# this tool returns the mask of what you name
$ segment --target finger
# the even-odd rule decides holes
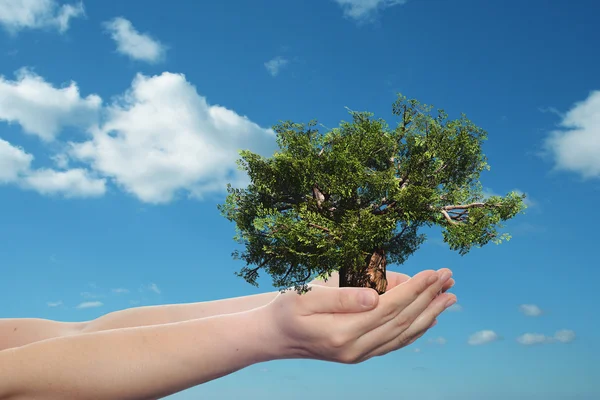
[[[423,336],[429,329],[436,325],[438,316],[447,308],[446,306],[450,300],[457,301],[454,295],[445,294],[435,299],[423,314],[423,318],[419,318],[406,330],[387,341],[382,342],[383,344],[373,349],[368,355],[369,358],[386,354],[407,346],[413,343]]]
[[[412,344],[423,336],[428,330],[432,328],[437,324],[437,320],[434,321],[429,328],[418,335],[409,340],[407,343],[403,343],[400,347],[396,348],[392,345],[387,347],[381,346],[375,349],[370,352],[362,359],[359,361],[361,362],[365,361],[373,357],[377,356],[381,356],[393,351],[397,350],[402,347],[406,347]]]
[[[304,299],[300,299],[301,307],[301,314],[308,315],[322,313],[358,313],[368,311],[374,309],[377,305],[379,301],[379,296],[376,291],[370,288],[357,288],[351,287],[335,288],[317,285],[318,286],[311,286],[311,291],[303,295]]]
[[[445,292],[451,288],[455,285],[455,280],[452,278],[450,278],[444,285],[442,291],[443,292]]]
[[[397,345],[399,339],[406,345],[412,336],[416,336],[414,331],[407,332],[416,322],[420,318],[422,314],[431,315],[431,312],[427,314],[425,309],[430,309],[435,304],[443,304],[451,298],[452,294],[442,294],[429,303],[422,311],[417,314],[406,313],[402,312],[397,317],[359,338],[360,346],[366,349],[376,349],[387,343],[387,348],[393,345]],[[438,315],[434,315],[425,328],[428,329]],[[443,311],[443,306],[440,311]]]
[[[408,275],[399,273],[391,271],[387,271],[386,273],[387,285],[386,291],[391,289],[407,281],[412,278]]]
[[[400,284],[394,288],[381,295],[383,301],[384,300],[388,311],[393,311],[398,310],[399,307],[404,307],[416,300],[419,296],[422,293],[438,281],[439,275],[436,271],[430,270],[426,270],[417,274],[413,277]]]
[[[431,303],[442,291],[445,284],[451,277],[452,271],[448,269],[442,269],[437,272],[441,275],[440,279],[419,295],[417,299],[402,310],[398,317],[399,321],[407,327],[411,325],[415,319],[423,313]]]
[[[407,330],[406,329],[405,335],[409,337],[424,329],[426,330],[441,313],[453,304],[456,303],[457,297],[453,294],[444,294],[433,301],[425,311],[419,315]]]
[[[347,320],[348,328],[360,337],[369,333],[379,335],[390,328],[384,326],[392,320],[411,303],[417,299],[419,295],[436,282],[439,277],[435,270],[427,270],[419,273],[404,283],[385,293],[379,296],[378,305],[372,312],[358,314],[351,319]]]

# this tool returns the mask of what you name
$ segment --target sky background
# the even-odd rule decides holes
[[[234,226],[219,214],[216,205],[224,201],[226,184],[246,182],[236,167],[237,151],[244,147],[268,156],[276,147],[271,127],[282,119],[303,123],[315,118],[329,129],[350,118],[345,108],[372,112],[394,125],[391,106],[397,92],[446,110],[453,119],[463,113],[490,133],[484,149],[492,169],[481,176],[486,192],[504,194],[515,189],[527,193],[529,209],[507,225],[514,238],[501,246],[490,245],[462,257],[446,248],[438,231],[431,231],[427,242],[405,265],[389,267],[412,275],[424,269],[448,267],[454,271],[458,304],[440,318],[439,324],[411,347],[355,366],[295,360],[261,364],[169,397],[173,399],[360,399],[373,396],[372,381],[380,398],[432,400],[590,400],[600,398],[600,325],[597,290],[600,279],[597,232],[600,221],[600,51],[599,1],[353,0],[86,1],[77,4],[53,0],[0,0],[0,317],[36,317],[79,322],[132,306],[212,300],[274,290],[269,275],[262,276],[256,289],[234,274],[243,264],[232,259]]]

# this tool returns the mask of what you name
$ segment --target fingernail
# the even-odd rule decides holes
[[[452,273],[449,271],[444,271],[441,276],[441,282],[444,283],[452,276]]]
[[[455,304],[457,300],[455,299],[451,299],[447,301],[445,305],[445,308],[447,308]]]
[[[372,307],[375,303],[377,299],[376,300],[375,294],[370,291],[363,291],[360,296],[360,301],[363,306],[368,307]]]

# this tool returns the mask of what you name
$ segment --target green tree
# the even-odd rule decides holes
[[[308,291],[307,283],[317,275],[326,278],[334,271],[339,271],[340,286],[371,287],[381,294],[386,291],[386,263],[402,264],[425,241],[425,235],[419,233],[420,228],[437,225],[442,228],[444,241],[463,256],[472,248],[511,238],[506,234],[498,234],[503,222],[524,210],[523,196],[513,192],[504,197],[496,196],[484,198],[479,178],[482,171],[489,168],[481,147],[488,134],[463,115],[452,121],[442,109],[432,114],[432,107],[399,95],[391,110],[399,119],[396,129],[390,129],[384,120],[374,119],[371,113],[350,111],[353,122],[342,122],[339,127],[322,134],[316,128],[316,120],[305,124],[282,122],[274,127],[279,148],[271,158],[265,158],[246,150],[240,152],[239,167],[248,172],[251,182],[247,188],[234,188],[229,184],[226,202],[218,206],[223,215],[236,223],[236,240],[245,246],[245,251],[232,253],[247,264],[236,274],[255,286],[261,268],[273,276],[274,286],[283,290],[293,286],[299,294]]]

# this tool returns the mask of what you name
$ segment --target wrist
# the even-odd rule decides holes
[[[257,346],[263,359],[259,362],[266,361],[302,358],[303,351],[298,344],[291,340],[291,338],[285,334],[285,330],[280,328],[277,323],[277,319],[274,314],[276,313],[273,303],[251,310],[249,314],[253,315],[251,318],[253,326],[254,337],[257,338]]]

